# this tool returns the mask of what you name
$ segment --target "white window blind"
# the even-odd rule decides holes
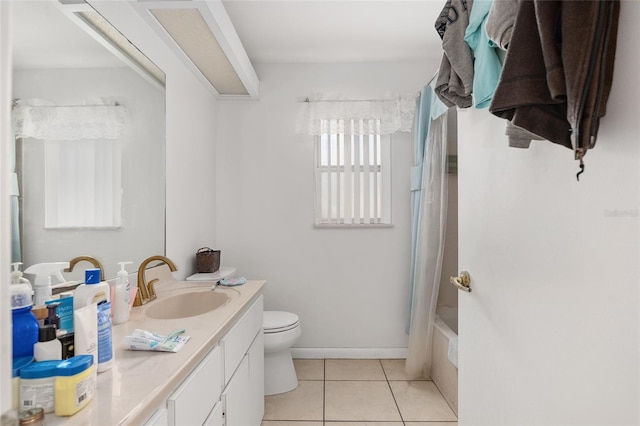
[[[314,222],[316,226],[370,226],[391,224],[390,193],[391,184],[390,175],[390,135],[380,135],[380,119],[326,119],[321,121],[321,133],[316,137],[315,208],[315,218]]]
[[[121,175],[121,141],[110,139],[92,139],[79,141],[45,141],[45,228],[116,228],[121,226],[121,200],[122,196]]]

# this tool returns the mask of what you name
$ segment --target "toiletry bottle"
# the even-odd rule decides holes
[[[71,416],[83,408],[91,401],[96,388],[96,379],[94,361],[91,356],[84,355],[80,355],[72,358],[59,364],[56,370],[56,375],[54,387],[55,413],[58,416]]]
[[[62,359],[62,348],[61,343],[56,336],[56,329],[54,325],[45,325],[39,329],[39,341],[34,346],[34,355],[35,361],[60,360]]]
[[[85,283],[78,286],[75,291],[73,302],[74,311],[93,303],[99,303],[103,301],[110,301],[110,287],[108,283],[100,281],[100,269],[97,268],[93,269],[87,269],[85,272]]]
[[[73,332],[73,293],[61,293],[58,299],[46,302],[46,306],[53,304],[58,305],[55,314],[59,319],[58,332],[60,334]]]
[[[64,330],[60,330],[60,318],[57,314],[57,310],[61,303],[57,302],[55,303],[47,303],[46,306],[48,311],[48,315],[43,321],[45,325],[51,325],[55,326],[57,336],[64,333]],[[59,333],[62,331],[63,333]]]
[[[98,346],[97,305],[94,303],[78,309],[74,309],[74,341],[73,348],[75,356],[87,354],[92,356],[97,364],[98,358]]]
[[[11,273],[11,284],[23,284],[27,285],[31,288],[31,283],[27,279],[23,277],[23,273],[20,269],[20,266],[24,264],[21,262],[15,262],[11,264],[13,268],[13,270]]]
[[[129,261],[130,262],[119,262],[120,270],[117,274],[117,278],[115,292],[115,297],[112,304],[113,314],[113,324],[121,324],[129,320],[130,312],[130,283],[128,277],[128,273],[125,269],[125,265],[134,263]]]
[[[100,373],[108,370],[112,367],[113,349],[112,335],[111,314],[111,307],[110,302],[106,301],[98,303],[97,312],[98,340],[98,356],[97,371]]]
[[[24,283],[10,284],[10,296],[12,311],[12,354],[13,358],[26,357],[33,357],[34,346],[38,341],[38,321],[32,310],[32,305],[31,286]]]
[[[51,283],[51,276],[55,275],[61,283],[66,281],[60,272],[69,267],[69,262],[54,262],[52,263],[41,263],[32,265],[23,271],[26,273],[35,275],[33,284],[34,290],[34,305],[39,306],[44,305],[46,301],[51,300],[52,296]]]

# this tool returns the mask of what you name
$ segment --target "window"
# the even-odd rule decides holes
[[[68,140],[60,141],[45,141],[45,228],[117,228],[121,226],[121,201],[122,197],[121,176],[121,140],[105,139],[89,139],[77,141]]]
[[[121,213],[122,188],[121,183],[121,155],[127,119],[126,108],[115,100],[106,99],[102,105],[83,105],[63,106],[55,105],[47,100],[34,100],[18,101],[14,110],[14,123],[17,138],[34,140],[30,142],[40,158],[44,158],[44,176],[38,173],[38,179],[43,178],[45,185],[38,184],[38,189],[44,185],[44,199],[45,228],[118,228],[122,226]]]
[[[314,225],[319,226],[374,226],[391,224],[390,194],[391,190],[390,167],[390,135],[380,135],[380,119],[326,119],[321,121],[320,135],[316,136],[315,189],[315,216]]]

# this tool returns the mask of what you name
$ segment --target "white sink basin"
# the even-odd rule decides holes
[[[162,299],[150,302],[144,313],[148,318],[157,319],[175,319],[191,317],[203,314],[220,308],[227,304],[230,299],[227,293],[210,291],[195,291],[179,294]]]

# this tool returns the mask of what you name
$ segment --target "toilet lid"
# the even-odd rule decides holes
[[[295,327],[298,323],[299,319],[297,315],[289,312],[279,311],[265,311],[263,317],[263,327],[265,332],[272,332],[285,331]]]

